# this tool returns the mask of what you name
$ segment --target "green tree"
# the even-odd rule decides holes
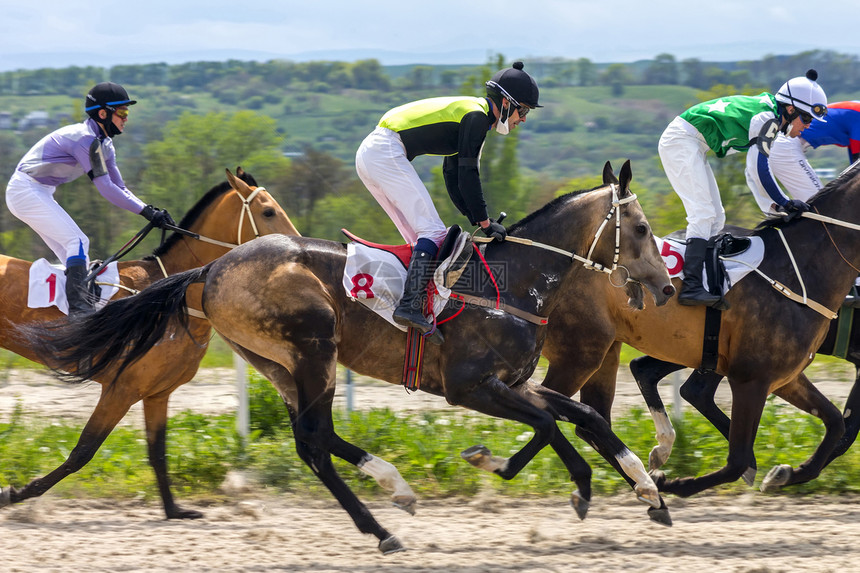
[[[577,60],[576,66],[578,81],[580,86],[588,86],[596,84],[597,74],[596,68],[590,59],[582,57]]]
[[[626,65],[618,63],[614,63],[609,66],[601,76],[601,83],[610,86],[613,97],[621,97],[624,93],[625,87],[632,82],[632,77]]]
[[[667,53],[663,53],[656,56],[653,62],[646,69],[644,75],[644,84],[665,84],[674,85],[678,83],[679,74],[678,65],[673,55]]]

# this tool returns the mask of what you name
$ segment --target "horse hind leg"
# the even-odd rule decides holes
[[[171,490],[166,459],[166,442],[168,395],[152,398],[144,398],[143,403],[149,462],[155,474],[165,513],[167,519],[196,519],[204,517],[201,511],[183,509],[175,503]]]
[[[125,395],[115,389],[115,385],[108,389],[103,388],[99,401],[83,430],[75,446],[61,465],[43,477],[34,479],[19,490],[11,486],[3,489],[0,499],[0,507],[20,502],[30,498],[40,496],[66,477],[80,470],[90,461],[107,437],[137,399]]]

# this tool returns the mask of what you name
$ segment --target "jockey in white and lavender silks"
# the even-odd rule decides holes
[[[157,227],[174,222],[167,211],[147,205],[126,187],[117,165],[112,138],[122,133],[128,118],[129,107],[137,102],[131,99],[123,86],[105,81],[93,87],[86,96],[85,110],[89,118],[81,123],[65,126],[45,136],[30,149],[20,161],[6,188],[6,203],[11,213],[31,227],[66,266],[66,291],[70,315],[92,312],[93,306],[84,284],[87,271],[89,240],[77,224],[54,198],[56,187],[87,174],[103,197],[118,207],[143,216]]]

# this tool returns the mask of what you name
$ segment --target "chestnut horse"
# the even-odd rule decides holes
[[[752,274],[732,287],[725,297],[732,307],[722,313],[717,373],[728,378],[733,398],[727,464],[721,469],[703,476],[667,480],[661,473],[654,473],[659,490],[688,496],[720,484],[736,480],[754,465],[753,446],[758,424],[768,394],[772,392],[801,409],[822,419],[826,429],[822,442],[810,458],[796,469],[781,467],[781,486],[814,479],[829,460],[844,431],[844,422],[837,408],[810,383],[803,373],[828,333],[830,318],[805,305],[789,300],[760,276]],[[682,306],[672,301],[662,309],[645,308],[642,312],[622,316],[612,312],[618,306],[609,300],[620,295],[612,289],[582,290],[582,283],[566,297],[573,302],[563,318],[554,316],[543,352],[551,362],[543,385],[570,396],[581,390],[580,399],[608,417],[614,391],[621,342],[659,360],[696,369],[701,365],[705,308]],[[764,240],[766,256],[759,271],[829,309],[838,309],[857,274],[860,252],[857,230],[860,219],[860,169],[856,166],[845,171],[809,201],[818,219],[807,217],[786,221],[778,216],[765,221],[752,234]],[[574,354],[568,351],[568,337],[575,332],[589,332]],[[593,313],[583,313],[577,306],[593,308]]]
[[[184,295],[190,286],[203,283],[202,309],[215,330],[275,385],[289,407],[298,454],[338,500],[362,532],[374,535],[383,554],[404,549],[397,538],[382,527],[338,475],[331,461],[332,454],[352,463],[394,492],[394,502],[411,511],[415,495],[392,465],[343,440],[335,432],[331,412],[337,362],[355,371],[396,384],[401,382],[406,334],[349,297],[341,284],[347,252],[343,244],[303,237],[269,236],[239,247],[207,266],[163,279],[137,295],[112,303],[87,319],[53,328],[39,325],[22,330],[43,356],[53,356],[78,378],[104,374],[118,375],[151,350],[170,328],[187,320]],[[490,268],[504,269],[506,285],[497,292],[492,281],[482,280],[478,286],[454,285],[454,290],[481,299],[488,304],[468,304],[447,329],[442,345],[426,345],[420,389],[446,398],[449,403],[530,425],[535,435],[520,451],[507,459],[494,456],[484,447],[471,448],[463,454],[472,464],[511,480],[541,448],[550,445],[564,462],[578,488],[571,498],[581,518],[590,496],[590,469],[556,425],[559,420],[583,426],[598,446],[598,451],[623,473],[640,498],[658,511],[667,511],[643,465],[612,432],[607,422],[590,408],[528,380],[537,364],[547,329],[540,322],[520,318],[553,315],[569,284],[602,269],[603,280],[641,281],[662,305],[674,292],[645,216],[629,187],[629,162],[622,170],[620,182],[561,197],[510,228],[508,241],[485,244],[482,253]]]
[[[91,458],[133,404],[142,399],[150,463],[155,473],[167,518],[198,518],[203,515],[198,511],[182,509],[174,502],[167,473],[166,456],[166,430],[168,398],[176,388],[192,379],[206,350],[211,328],[207,321],[195,318],[190,321],[188,332],[178,331],[159,341],[159,345],[118,377],[96,376],[92,378],[102,384],[101,396],[76,445],[62,464],[45,476],[33,480],[22,488],[8,487],[0,489],[0,507],[42,494],[62,479],[82,468]],[[298,234],[290,219],[269,193],[239,168],[237,178],[228,170],[227,181],[211,189],[183,218],[179,226],[200,236],[198,240],[175,232],[151,255],[141,260],[118,263],[121,287],[114,299],[121,298],[143,289],[160,278],[212,261],[235,247],[263,234],[276,233]],[[23,324],[62,320],[66,316],[56,308],[28,308],[28,276],[31,262],[0,255],[0,298],[2,305],[0,316],[0,346],[29,359],[52,366],[51,357],[40,358],[31,344],[17,335],[16,328]]]

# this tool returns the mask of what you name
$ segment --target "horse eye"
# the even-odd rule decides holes
[[[648,231],[648,229],[647,225],[641,223],[636,226],[636,233],[640,235],[646,235]]]
[[[275,216],[275,212],[274,208],[268,207],[270,208],[265,208],[262,213],[262,216],[266,218],[271,218]]]

